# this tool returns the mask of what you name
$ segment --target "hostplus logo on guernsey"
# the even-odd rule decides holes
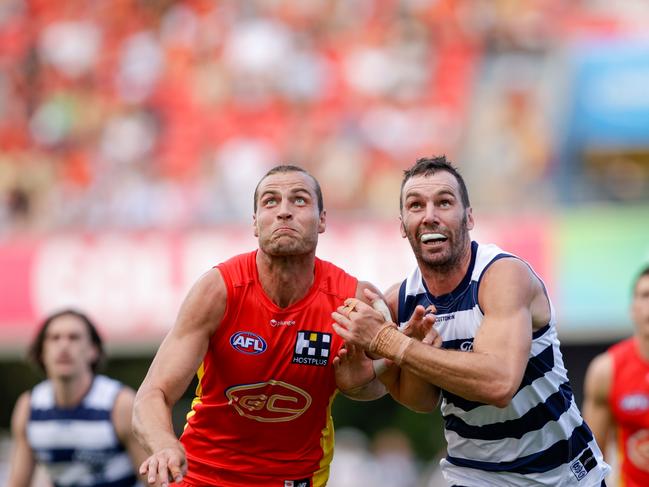
[[[292,363],[305,365],[326,366],[328,363],[328,359],[330,354],[331,340],[331,334],[327,333],[301,330],[297,332],[293,358]]]

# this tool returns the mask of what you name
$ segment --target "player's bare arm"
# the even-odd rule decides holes
[[[189,385],[205,354],[211,337],[219,324],[225,312],[227,293],[226,286],[218,269],[212,269],[202,276],[189,292],[180,309],[175,325],[163,341],[135,398],[133,418],[133,427],[137,438],[150,455],[140,467],[139,473],[145,476],[151,485],[167,486],[170,479],[176,480],[181,479],[187,469],[184,449],[175,435],[171,420],[172,407],[180,398]]]
[[[438,403],[439,392],[438,388],[409,371],[402,369],[391,360],[379,357],[373,363],[376,373],[393,398],[411,409],[421,412],[430,412]],[[416,339],[435,346],[441,346],[441,341],[433,327],[434,321],[434,315],[427,314],[423,307],[419,307],[402,329],[406,336],[411,336]],[[393,317],[396,313],[399,283],[388,290],[386,299],[388,304],[387,317],[376,312],[376,300],[381,297],[370,290],[365,290],[365,294],[375,309],[371,309],[367,307],[358,307],[357,313],[367,313],[366,319],[374,319],[378,323],[389,323],[390,327],[396,328]],[[345,315],[349,312],[349,305],[338,309],[337,313]]]
[[[20,396],[15,405],[11,420],[11,426],[13,441],[10,463],[11,467],[8,482],[8,487],[26,487],[30,486],[34,471],[35,465],[35,460],[27,439],[26,428],[29,417],[30,401],[30,392],[25,392]]]
[[[439,388],[407,369],[393,365],[385,375],[381,376],[392,397],[408,408],[418,412],[431,412],[439,403],[440,392]],[[434,328],[435,314],[433,309],[426,310],[421,306],[417,306],[408,322],[401,331],[407,336],[432,346],[441,347],[441,339]],[[396,283],[386,291],[386,299],[393,315],[398,317],[398,297],[401,283]]]
[[[377,399],[386,394],[386,388],[377,377],[373,366],[373,362],[362,349],[351,344],[345,344],[333,361],[336,375],[336,383],[340,391],[345,395],[355,400],[366,401]],[[369,290],[376,297],[375,300],[382,300],[383,296],[377,288],[369,282],[359,281],[354,298],[372,305],[372,299],[366,295],[365,290]]]
[[[126,447],[134,469],[137,473],[140,465],[144,462],[147,457],[147,453],[142,446],[137,440],[133,431],[132,422],[133,408],[135,396],[135,391],[128,387],[124,387],[117,396],[112,413],[112,421],[117,435],[121,443]],[[141,476],[140,481],[147,481],[145,477]]]
[[[583,417],[591,429],[600,448],[605,452],[607,443],[614,428],[614,422],[609,404],[609,397],[613,375],[613,363],[612,358],[608,353],[604,353],[597,356],[590,364],[586,373],[584,385]]]
[[[467,399],[503,407],[508,404],[520,385],[530,350],[533,329],[531,306],[539,292],[539,283],[525,264],[515,259],[500,259],[485,272],[479,292],[479,301],[486,316],[474,341],[473,353],[440,349],[409,338],[387,325],[352,312],[349,317],[338,314],[334,316],[337,323],[335,329],[345,340],[356,344],[393,360],[399,365],[435,385]]]

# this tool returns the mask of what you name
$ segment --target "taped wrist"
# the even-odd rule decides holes
[[[390,359],[394,361],[397,365],[401,365],[405,352],[412,342],[410,338],[400,332],[390,323],[385,323],[377,334],[372,340],[369,347],[369,351]]]

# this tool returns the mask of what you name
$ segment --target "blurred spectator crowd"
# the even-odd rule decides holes
[[[252,211],[252,189],[261,174],[276,163],[294,163],[306,167],[320,179],[329,209],[346,215],[395,216],[401,171],[420,156],[445,153],[458,162],[468,178],[485,184],[474,190],[506,205],[518,200],[509,184],[488,184],[485,174],[523,179],[522,194],[530,187],[540,188],[538,204],[542,204],[551,162],[549,131],[537,108],[545,103],[537,88],[537,72],[524,66],[536,66],[567,21],[586,9],[607,10],[607,2],[484,0],[77,0],[3,0],[0,4],[0,234],[10,231],[46,231],[69,228],[176,228],[247,219]],[[503,54],[520,56],[512,61],[523,74],[512,84],[512,76],[496,76],[497,86],[507,85],[498,110],[486,104],[473,123],[469,123],[474,106],[476,89],[485,61],[492,55],[504,62]],[[473,140],[491,141],[491,148],[466,144]]]

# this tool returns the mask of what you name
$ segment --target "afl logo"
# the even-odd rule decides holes
[[[253,333],[242,331],[244,332],[239,332],[231,336],[230,341],[231,346],[236,350],[243,353],[251,355],[261,354],[266,350],[267,346],[266,342],[259,336]]]

